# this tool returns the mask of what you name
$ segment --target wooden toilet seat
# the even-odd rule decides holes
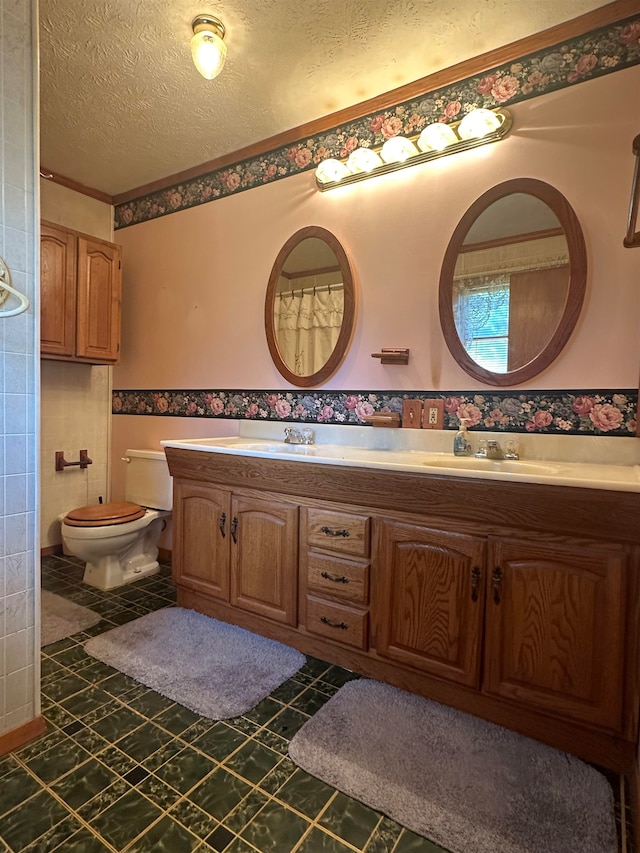
[[[102,504],[94,504],[74,509],[67,513],[64,520],[65,524],[78,527],[94,527],[120,524],[136,520],[145,515],[145,508],[132,502],[124,501]]]

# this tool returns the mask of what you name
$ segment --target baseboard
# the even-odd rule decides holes
[[[57,544],[41,548],[41,557],[53,555],[59,555],[63,553],[62,544]]]
[[[638,841],[640,837],[640,769],[637,762],[636,762],[632,772],[628,776],[631,800],[630,805],[635,845],[632,849],[637,849]]]
[[[43,716],[38,716],[25,724],[0,735],[0,755],[14,751],[44,733],[47,727],[46,721]]]
[[[168,549],[164,548],[159,548],[159,557],[162,561],[169,562],[171,561],[172,551]]]

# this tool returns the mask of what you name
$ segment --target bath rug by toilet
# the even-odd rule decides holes
[[[300,652],[280,643],[184,608],[168,607],[151,613],[93,638],[85,643],[85,649],[91,655],[132,677],[161,694],[206,717],[216,720],[231,718],[242,714],[256,705],[304,664],[306,659]]]
[[[94,626],[103,618],[100,614],[46,590],[41,590],[41,646],[45,646]]]
[[[289,746],[289,756],[302,769],[455,853],[618,853],[612,790],[604,776],[576,758],[482,720],[370,679],[348,682],[297,732]]]

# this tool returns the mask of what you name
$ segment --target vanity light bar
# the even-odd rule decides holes
[[[435,123],[428,126],[419,134],[409,137],[392,137],[382,146],[371,148],[357,148],[345,159],[330,158],[321,162],[316,170],[316,184],[318,189],[323,192],[334,188],[430,161],[454,153],[497,141],[507,135],[512,125],[511,115],[507,109],[499,108],[491,110],[476,108],[459,121],[451,124]],[[404,158],[395,160],[396,156]]]

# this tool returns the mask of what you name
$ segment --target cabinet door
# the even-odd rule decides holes
[[[174,480],[174,528],[173,575],[175,583],[220,599],[229,601],[230,492],[207,485]]]
[[[269,499],[256,499],[234,496],[232,503],[231,603],[238,607],[288,625],[295,625],[297,621],[298,506]]]
[[[487,596],[485,691],[541,709],[559,712],[562,716],[618,729],[621,724],[624,648],[624,552],[603,549],[589,542],[575,542],[565,545],[508,539],[491,540],[490,565],[494,569]]]
[[[372,585],[377,625],[376,647],[379,654],[437,676],[475,687],[479,682],[479,651],[484,597],[482,573],[485,555],[485,542],[482,538],[440,531],[385,519],[379,524]]]
[[[76,269],[77,237],[66,230],[43,224],[41,228],[40,258],[41,354],[72,358],[75,354],[76,326]]]
[[[79,238],[78,243],[77,335],[77,356],[97,362],[114,362],[118,359],[119,349],[121,305],[121,285],[120,252],[119,247],[102,241]]]

